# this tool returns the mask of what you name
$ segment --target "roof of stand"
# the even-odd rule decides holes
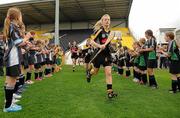
[[[132,2],[132,0],[60,0],[60,22],[69,22],[86,21],[95,20],[99,19],[102,15],[106,13],[110,15],[112,19],[126,19],[128,18]],[[27,24],[45,24],[54,23],[55,19],[55,0],[29,0],[31,1],[26,1],[1,5],[0,6],[0,26],[2,26],[7,12],[8,8],[14,6],[20,8],[23,14],[23,21]]]
[[[132,2],[132,0],[60,0],[60,15],[61,21],[85,21],[101,19],[99,18],[104,14],[108,14],[110,15],[112,19],[126,19],[128,18]]]
[[[7,11],[9,8],[15,6],[21,9],[23,16],[23,20],[25,24],[43,24],[54,23],[55,19],[55,4],[54,0],[30,0],[32,1],[27,1],[15,3],[6,4],[2,5],[0,5],[0,25],[2,25],[4,21]]]

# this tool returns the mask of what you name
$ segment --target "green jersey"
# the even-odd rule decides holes
[[[175,40],[173,40],[169,42],[168,47],[168,53],[170,56],[170,60],[178,61],[179,60],[178,55],[179,57],[178,52],[179,51],[177,46]]]
[[[139,59],[139,66],[146,66],[145,59],[143,54],[144,53],[140,54]]]

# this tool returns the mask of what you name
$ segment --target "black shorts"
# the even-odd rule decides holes
[[[57,58],[53,57],[53,61],[52,64],[56,64],[56,59]]]
[[[43,66],[44,66],[46,62],[45,61],[40,63],[42,67]]]
[[[50,60],[50,65],[54,64],[53,60]]]
[[[170,61],[169,68],[169,72],[172,74],[180,74],[180,61]]]
[[[126,67],[131,67],[131,64],[129,60],[124,61],[126,62]]]
[[[24,66],[24,70],[25,69],[29,68],[29,65],[27,60],[23,60],[25,61],[21,64]]]
[[[85,63],[89,63],[91,60],[91,56],[86,56],[85,59]]]
[[[50,62],[49,58],[46,58],[46,64],[51,64],[51,60]]]
[[[139,69],[143,71],[147,70],[147,67],[145,66],[138,66]]]
[[[122,67],[126,64],[124,64],[124,60],[118,60],[118,66]]]
[[[13,65],[15,66],[7,67],[6,68],[6,76],[15,77],[19,77],[20,73],[21,75],[21,70],[20,65]]]
[[[24,66],[24,70],[25,69],[29,68],[28,59],[28,55],[27,54],[23,54],[23,61],[22,65]]]
[[[40,69],[41,67],[41,63],[37,63],[35,64],[34,65],[35,70],[36,69]]]
[[[110,66],[112,65],[112,60],[111,55],[106,55],[100,54],[94,59],[93,63],[95,68],[100,68],[101,65],[103,65],[103,67]]]
[[[78,59],[78,55],[76,53],[72,53],[71,58],[74,59]]]
[[[147,68],[157,68],[157,60],[155,59],[150,59],[152,60],[148,60],[147,63]]]
[[[33,55],[30,55],[28,58],[28,64],[30,65],[34,65],[35,59]]]

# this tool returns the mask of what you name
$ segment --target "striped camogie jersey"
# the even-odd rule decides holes
[[[110,33],[110,31],[106,32],[104,28],[102,26],[101,28],[102,30],[95,39],[94,41],[97,43],[101,44],[101,45],[106,43],[107,40]],[[110,42],[109,45],[108,43],[105,49],[101,51],[101,54],[106,55],[110,55],[110,51],[109,46]]]
[[[154,50],[148,52],[148,60],[155,59],[156,59],[156,48],[157,42],[156,44],[156,39],[152,38],[146,41],[146,47],[149,48],[154,48]]]
[[[9,29],[10,36],[7,43],[7,50],[5,51],[9,51],[5,53],[8,53],[7,58],[7,62],[6,64],[8,64],[5,66],[10,67],[15,65],[19,65],[21,61],[20,58],[22,54],[21,52],[21,48],[18,46],[23,42],[23,38],[20,36],[19,27],[12,23],[10,25],[10,31]]]
[[[44,48],[45,51],[49,51],[49,47],[46,45]],[[46,54],[45,55],[46,60],[48,57],[49,59],[49,53],[48,53]]]
[[[41,52],[36,51],[34,56],[35,60],[34,62],[35,64],[40,63],[43,61],[41,57],[42,53],[41,55]]]

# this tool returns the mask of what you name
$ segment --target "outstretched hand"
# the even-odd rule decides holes
[[[31,33],[29,32],[25,35],[24,40],[26,41],[30,40],[28,39],[32,37]]]
[[[99,48],[103,50],[104,50],[106,46],[105,45],[104,43],[103,45],[99,45]]]

